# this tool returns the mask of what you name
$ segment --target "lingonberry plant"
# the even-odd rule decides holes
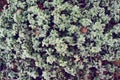
[[[120,0],[0,0],[0,80],[119,80],[120,78]]]

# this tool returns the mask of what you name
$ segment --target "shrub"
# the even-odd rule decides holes
[[[118,80],[119,76],[120,64],[120,9],[120,4],[119,0],[88,0],[10,0],[4,1],[6,0],[0,0],[0,80],[45,80],[94,80]]]

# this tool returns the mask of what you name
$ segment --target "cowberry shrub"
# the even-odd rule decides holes
[[[119,80],[120,74],[120,34],[120,0],[0,0],[0,80]]]

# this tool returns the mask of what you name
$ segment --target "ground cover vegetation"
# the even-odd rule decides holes
[[[0,0],[0,80],[120,80],[120,0]]]

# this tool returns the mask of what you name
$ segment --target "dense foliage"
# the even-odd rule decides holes
[[[120,76],[120,18],[120,0],[6,0],[0,0],[0,80],[119,80]]]

